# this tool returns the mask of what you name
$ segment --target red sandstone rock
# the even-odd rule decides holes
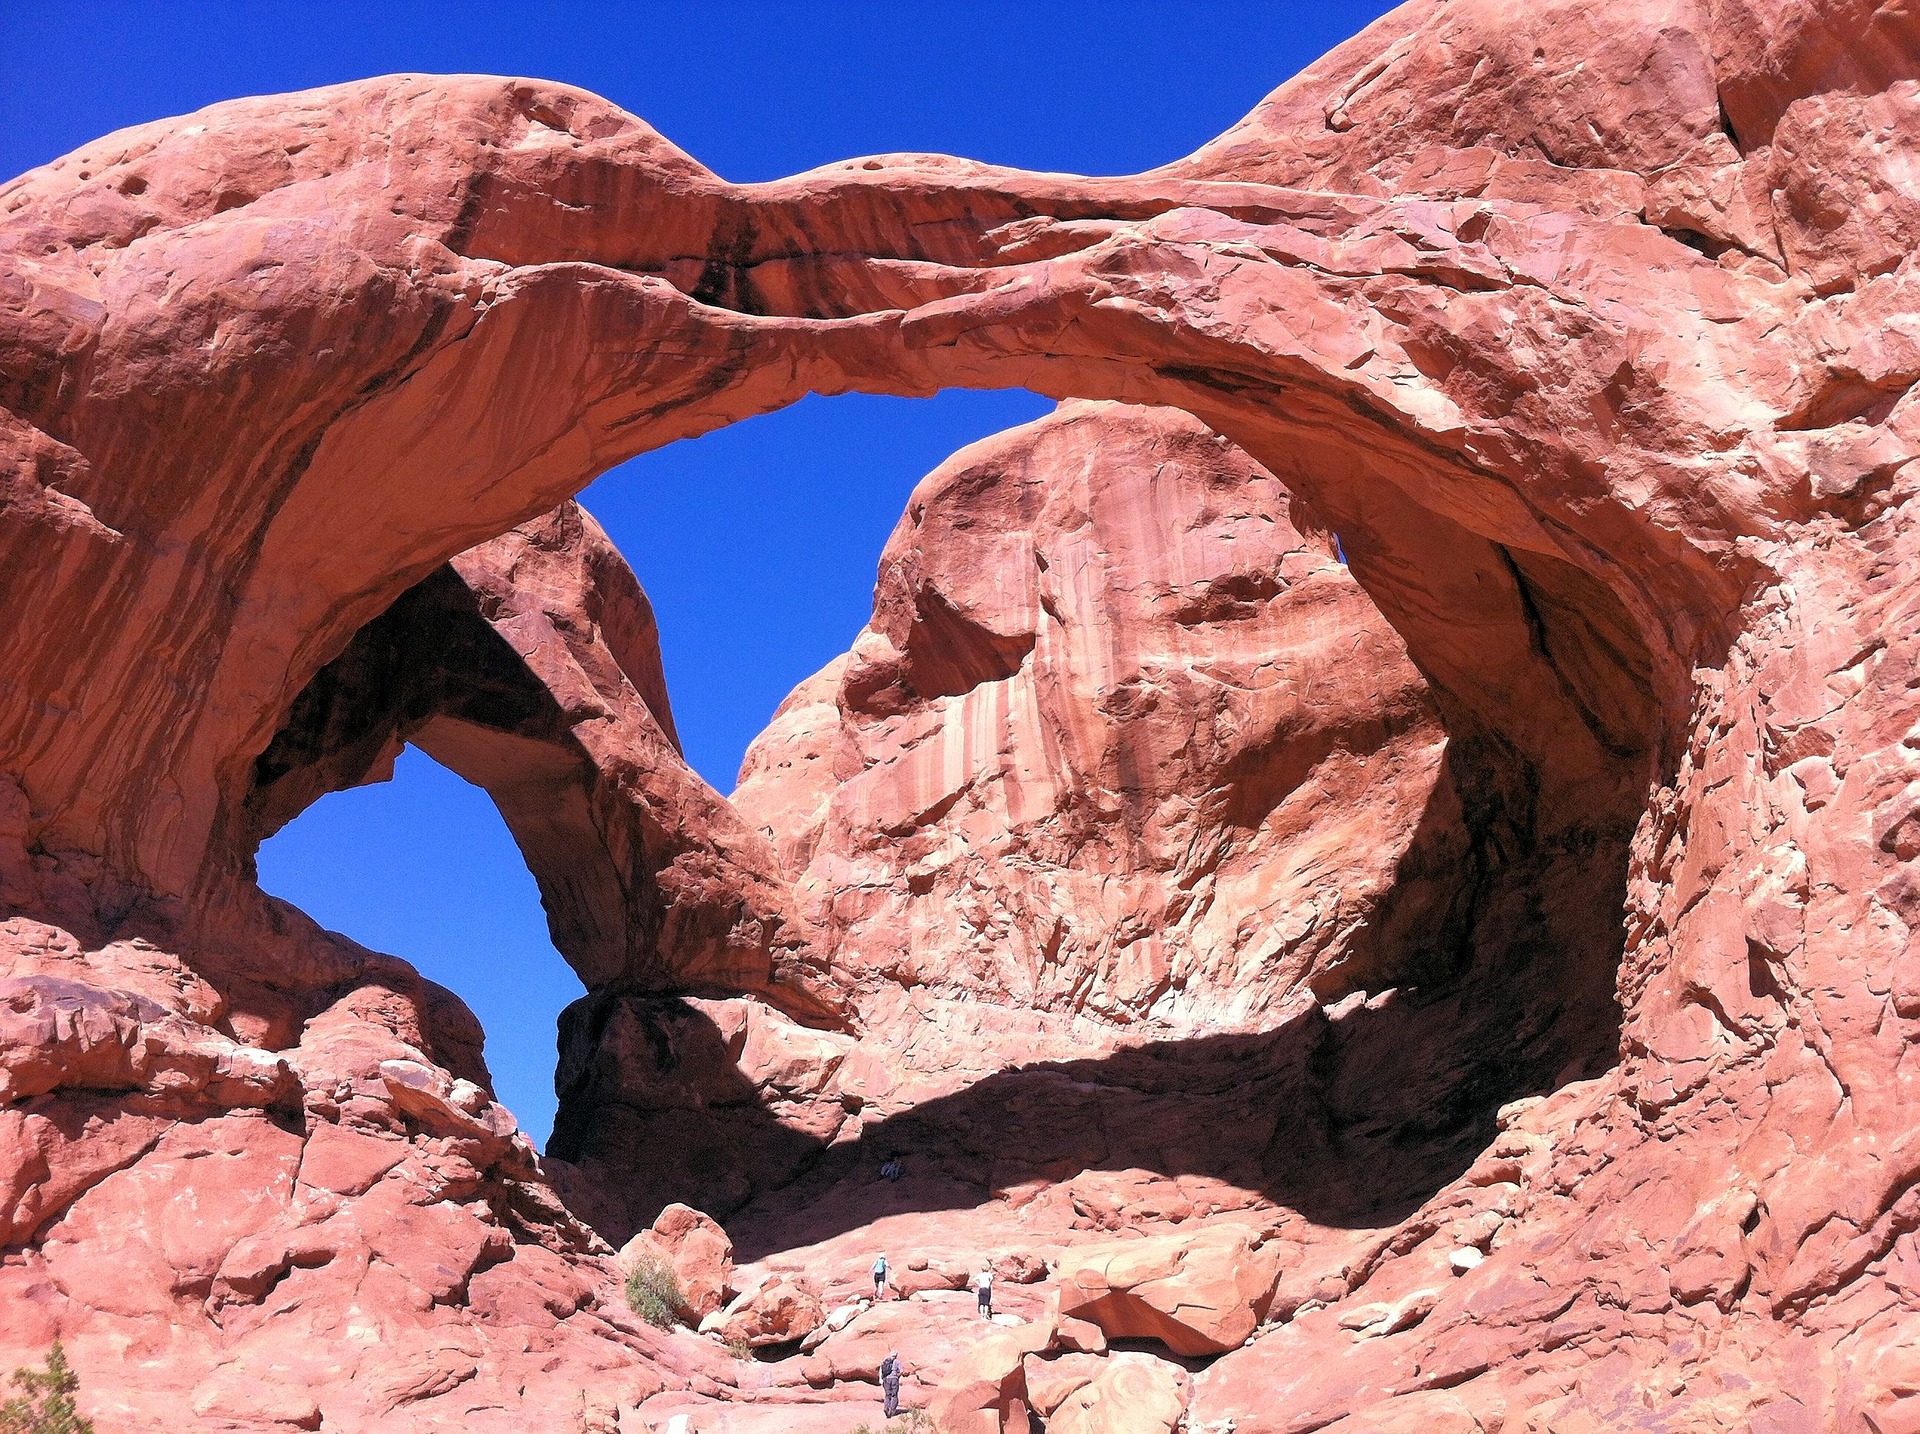
[[[722,1341],[758,1348],[799,1342],[823,1324],[826,1315],[818,1295],[808,1279],[779,1273],[743,1291],[720,1315],[715,1331]]]
[[[1023,1360],[1048,1349],[1054,1332],[1051,1323],[1042,1321],[987,1335],[952,1366],[927,1404],[928,1417],[939,1434],[1019,1434],[1029,1428],[1027,1414],[1031,1407],[1025,1385]]]
[[[873,1020],[898,1024],[900,995],[992,1002],[1191,1030],[1225,1030],[1269,1019],[1311,976],[1329,994],[1402,961],[1403,928],[1432,921],[1410,879],[1396,892],[1402,911],[1383,909],[1398,864],[1436,859],[1406,846],[1427,807],[1447,840],[1441,732],[1401,645],[1333,556],[1331,536],[1303,537],[1276,482],[1246,456],[1176,411],[1069,403],[1053,416],[963,449],[916,488],[880,562],[873,619],[847,656],[795,692],[748,754],[733,800],[793,862],[799,915]]]
[[[1435,940],[1328,1009],[1307,1001],[1250,1046],[1132,1056],[1103,1034],[1087,1066],[1002,1072],[1009,1050],[1050,1060],[1073,1035],[1048,1013],[954,1003],[928,1056],[971,1046],[982,1065],[928,1100],[921,1130],[1019,1142],[992,1177],[915,1174],[949,1226],[1018,1216],[1054,1234],[1127,1218],[1123,1191],[1195,1215],[1191,1164],[1281,1229],[1285,1323],[1193,1379],[1192,1426],[1351,1428],[1891,1430],[1913,1419],[1905,1359],[1916,1314],[1916,775],[1915,308],[1907,116],[1920,53],[1909,9],[1857,0],[1510,4],[1416,0],[1281,88],[1228,136],[1155,175],[1099,182],[916,157],[848,163],[772,185],[733,188],[603,101],[535,82],[406,77],[231,105],[117,134],[0,188],[0,541],[9,576],[0,631],[0,952],[32,994],[9,999],[8,1105],[0,1113],[0,1348],[24,1362],[66,1338],[101,1425],[135,1431],[273,1419],[348,1428],[525,1428],[531,1411],[607,1428],[658,1396],[749,1404],[735,1365],[705,1341],[641,1330],[611,1300],[611,1262],[486,1109],[477,1029],[404,966],[330,939],[250,886],[261,763],[324,668],[452,558],[542,514],[628,454],[822,390],[1023,383],[1065,397],[1175,406],[1228,439],[1329,528],[1430,690],[1463,841],[1421,879]],[[656,813],[693,813],[623,889],[572,905],[582,924],[686,917],[684,950],[620,929],[594,976],[633,976],[578,1023],[631,1032],[698,971],[807,1011],[832,999],[815,951],[774,938],[779,863],[833,864],[824,842],[750,846],[706,796],[649,807],[680,781],[636,734],[647,682],[616,659],[624,686],[598,758],[576,731],[488,733],[556,795],[594,793],[600,819],[561,827],[592,871]],[[773,1061],[816,1112],[841,1094],[914,1104],[870,1047],[925,1022],[876,1000],[830,1079]],[[845,1173],[765,1137],[794,1229],[861,1211]],[[1024,1417],[1016,1369],[985,1357],[952,1410],[990,1428]],[[598,647],[539,646],[533,691],[601,692]],[[1007,664],[1017,627],[989,605],[957,651]],[[392,1145],[397,1162],[321,1150],[309,1184],[304,1152],[327,1127]],[[1139,1167],[1147,1110],[1185,1117]],[[569,1072],[617,1062],[594,1038],[575,1041]],[[1530,1089],[1548,1096],[1494,1130],[1493,1108]],[[1488,1258],[1454,1276],[1463,1238]]]
[[[1023,1361],[1023,1377],[1033,1411],[1045,1419],[1051,1419],[1056,1409],[1074,1393],[1090,1384],[1108,1368],[1108,1361],[1100,1355],[1088,1353],[1069,1353],[1052,1357],[1029,1355]]]
[[[1047,1428],[1060,1434],[1170,1434],[1181,1426],[1185,1414],[1188,1381],[1185,1369],[1145,1354],[1123,1353],[1112,1356],[1092,1380],[1064,1397],[1052,1414]]]
[[[614,985],[629,991],[711,985],[752,990],[817,1018],[841,1000],[822,986],[808,950],[787,929],[786,899],[773,854],[687,766],[679,750],[663,677],[652,609],[629,569],[589,514],[570,503],[458,555],[405,593],[311,679],[256,765],[246,803],[255,838],[264,838],[325,792],[390,775],[394,757],[410,741],[491,794],[537,877],[555,944],[593,993]],[[560,1118],[564,1129],[582,1122],[570,1108]]]
[[[722,1309],[731,1295],[733,1274],[732,1245],[722,1229],[706,1215],[676,1203],[663,1210],[649,1229],[634,1237],[620,1251],[620,1266],[625,1273],[634,1270],[641,1259],[652,1259],[670,1270],[684,1300],[680,1313],[695,1324]]]
[[[1276,1251],[1255,1247],[1248,1229],[1224,1223],[1173,1235],[1076,1247],[1063,1257],[1056,1272],[1061,1286],[1061,1314],[1095,1323],[1109,1337],[1158,1339],[1177,1355],[1216,1355],[1241,1346],[1264,1318],[1279,1274]]]

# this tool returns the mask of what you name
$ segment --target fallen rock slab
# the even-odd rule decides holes
[[[1265,1316],[1279,1277],[1278,1254],[1256,1245],[1254,1232],[1239,1224],[1222,1224],[1161,1236],[1083,1246],[1068,1250],[1059,1261],[1060,1314],[1097,1324],[1108,1337],[1157,1339],[1178,1355],[1195,1356],[1223,1353],[1244,1343]]]

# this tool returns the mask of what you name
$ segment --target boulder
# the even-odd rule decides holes
[[[796,861],[798,915],[872,1005],[904,988],[1140,1022],[1154,1006],[1193,1025],[1229,1021],[1276,1000],[1316,962],[1332,962],[1348,931],[1325,906],[1332,889],[1361,904],[1386,887],[1438,776],[1439,726],[1402,644],[1335,556],[1332,542],[1249,454],[1174,409],[1070,401],[1051,415],[963,448],[919,483],[882,554],[870,622],[846,654],[796,689],[746,756],[734,804]],[[1299,769],[1291,819],[1270,830],[1243,823],[1242,808],[1268,800],[1262,772]],[[1315,761],[1335,732],[1357,763]],[[1128,838],[1132,811],[1156,813]]]
[[[1053,1332],[1052,1322],[1038,1322],[984,1336],[951,1366],[928,1402],[927,1413],[939,1434],[1027,1434],[1030,1405],[1025,1378],[1024,1360],[1051,1347]]]
[[[1170,1434],[1182,1425],[1188,1401],[1189,1383],[1187,1372],[1174,1363],[1141,1353],[1119,1353],[1106,1357],[1094,1378],[1063,1396],[1049,1418],[1048,1434]]]
[[[1108,1360],[1101,1354],[1071,1352],[1052,1356],[1030,1355],[1023,1360],[1023,1373],[1031,1409],[1043,1418],[1050,1419],[1058,1407],[1072,1394],[1095,1381],[1107,1367]]]
[[[1235,1222],[1187,1228],[1173,1234],[1074,1247],[1063,1254],[1057,1267],[1061,1315],[1097,1324],[1109,1338],[1149,1338],[1159,1340],[1175,1353],[1190,1356],[1224,1353],[1241,1345],[1264,1318],[1280,1273],[1277,1254],[1257,1244],[1257,1232]]]
[[[731,1295],[733,1274],[732,1243],[722,1228],[705,1214],[678,1203],[664,1209],[649,1229],[637,1235],[620,1249],[619,1262],[623,1275],[632,1271],[642,1260],[652,1260],[672,1273],[681,1297],[679,1314],[696,1324],[723,1308]]]
[[[802,1276],[782,1273],[769,1276],[743,1292],[721,1312],[715,1331],[723,1342],[761,1348],[799,1342],[823,1324],[826,1314],[816,1289]]]

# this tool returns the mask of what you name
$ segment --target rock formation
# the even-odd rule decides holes
[[[1008,1261],[1009,1329],[978,1339],[944,1287],[916,1294],[941,1361],[914,1376],[952,1426],[1106,1428],[1123,1405],[1206,1429],[1906,1429],[1920,1419],[1920,1138],[1911,1116],[1920,1025],[1920,683],[1915,142],[1920,20],[1869,0],[1414,0],[1288,83],[1219,141],[1150,175],[1098,181],[909,155],[853,161],[773,184],[733,187],[603,100],[536,81],[405,77],[229,105],[115,134],[0,188],[0,892],[6,960],[0,1345],[26,1359],[63,1336],[104,1427],[525,1428],[531,1410],[584,1430],[695,1405],[771,1429],[841,1428],[864,1361],[831,1326],[891,1225]],[[1100,611],[1111,633],[1166,636],[1181,623],[1113,574],[1220,539],[1226,508],[1135,543],[1097,465],[1085,473],[1085,544],[1060,508],[1077,481],[1054,468],[1022,498],[1021,455],[1074,439],[1077,409],[935,478],[952,535],[930,549],[897,535],[864,645],[787,709],[748,775],[754,825],[682,774],[635,614],[594,620],[591,592],[625,590],[557,505],[619,459],[817,391],[927,392],[958,383],[1182,410],[1195,422],[1108,416],[1117,452],[1210,450],[1268,499],[1285,584],[1205,587],[1296,622],[1327,533],[1421,677],[1380,708],[1266,732],[1247,698],[1231,743],[1170,756],[1154,714],[1204,710],[1137,650],[1073,656],[1063,613]],[[485,777],[528,848],[560,940],[597,993],[571,1018],[562,1077],[585,1120],[548,1176],[488,1093],[478,1029],[453,999],[257,893],[248,866],[261,832],[415,735]],[[652,1332],[618,1309],[612,1252],[575,1217],[644,1224],[604,1133],[627,1092],[675,1073],[697,1111],[709,1077],[658,1057],[679,1025],[792,1160],[741,1174],[730,1226],[747,1282],[819,1291],[828,1338],[803,1358],[743,1366],[709,1341]],[[1154,841],[1181,831],[1280,880],[1295,847],[1237,819],[1297,785],[1264,765],[1319,733],[1369,731],[1343,753],[1425,752],[1360,805],[1439,816],[1404,928],[1384,888],[1374,946],[1219,938]],[[1191,1371],[1160,1358],[1053,1369],[1094,1353],[1041,1261],[1122,1228],[1158,1237],[1232,1217],[1280,1272],[1251,1344]],[[881,925],[968,900],[992,862],[1017,939],[929,941],[937,972],[882,959]],[[1072,754],[1038,763],[1063,842],[1022,820],[1032,746],[943,730],[1004,712],[1079,717]],[[934,1051],[1020,1051],[924,1100],[891,1082],[924,1027]],[[959,1163],[860,1188],[847,1162],[972,1130]],[[1113,851],[1120,878],[1049,953],[1039,889],[1069,893]],[[1064,563],[979,592],[944,561],[971,542]],[[1169,765],[1114,771],[1089,694]],[[962,770],[919,777],[904,746],[918,730]],[[466,644],[428,667],[414,623]],[[1248,651],[1166,645],[1181,669]],[[1205,464],[1171,482],[1205,509]]]
[[[585,1002],[568,1016],[558,1152],[584,1167],[635,1229],[675,1197],[728,1216],[759,1197],[768,1211],[806,1206],[823,1229],[851,1225],[875,1168],[895,1147],[961,1189],[1041,1180],[1108,1121],[1100,1106],[1167,1100],[1189,1082],[1223,1083],[1212,1039],[1303,1019],[1282,1038],[1234,1044],[1240,1076],[1254,1083],[1315,1056],[1323,1090],[1358,1081],[1334,1106],[1367,1106],[1382,1135],[1397,1125],[1370,1069],[1395,1045],[1445,1064],[1487,1065],[1467,1034],[1514,1044],[1481,1079],[1517,1093],[1575,1060],[1562,1023],[1490,980],[1444,1029],[1455,1042],[1411,1041],[1397,1015],[1371,1014],[1368,1034],[1329,1032],[1318,1011],[1358,988],[1423,980],[1459,919],[1468,841],[1444,767],[1444,737],[1405,651],[1331,552],[1332,537],[1302,537],[1276,484],[1242,453],[1174,410],[1080,403],[958,454],[919,487],[881,561],[873,622],[848,655],[798,689],[748,756],[734,806],[762,826],[794,878],[793,920],[859,1011],[859,1034],[809,1030],[752,1001],[619,995]],[[1044,1062],[1082,1071],[1077,1144],[1036,1115],[1030,1129],[973,1084],[1030,1065],[1015,1081],[1051,1084]],[[1100,1142],[1094,1169],[1169,1168],[1152,1124]],[[1271,1136],[1198,1162],[1258,1187]],[[1164,1059],[1096,1069],[1098,1059],[1145,1040],[1196,1038]],[[1273,1113],[1246,1108],[1247,1131],[1272,1130]],[[1306,1119],[1285,1129],[1307,1142],[1329,1135]]]
[[[795,692],[748,755],[733,803],[762,826],[798,877],[799,916],[815,948],[832,953],[837,981],[880,1020],[908,993],[1216,1032],[1257,1023],[1315,971],[1327,996],[1352,988],[1354,930],[1367,924],[1429,807],[1441,834],[1461,832],[1440,769],[1445,737],[1401,644],[1334,557],[1330,534],[1310,542],[1289,521],[1285,490],[1243,454],[1176,410],[1080,404],[962,451],[918,487],[881,559],[873,620],[846,656]],[[1444,871],[1460,857],[1436,834],[1413,860]],[[1375,967],[1395,964],[1378,935],[1363,943]]]
[[[308,683],[257,764],[246,803],[255,845],[324,793],[391,775],[393,760],[409,741],[492,795],[538,881],[556,945],[590,988],[752,990],[819,1018],[842,1003],[808,971],[797,939],[785,937],[785,897],[771,853],[685,765],[674,733],[651,608],[628,568],[590,516],[570,502],[458,557],[401,596]]]

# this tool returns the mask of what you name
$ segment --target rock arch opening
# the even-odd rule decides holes
[[[1130,1164],[1209,1180],[1341,1223],[1410,1210],[1484,1146],[1498,1104],[1604,1068],[1614,1055],[1621,906],[1650,664],[1630,625],[1599,586],[1416,514],[1382,517],[1348,494],[1334,523],[1248,455],[1179,410],[1084,402],[963,451],[920,484],[882,558],[872,621],[848,654],[799,687],[751,755],[732,804],[706,788],[681,760],[648,600],[593,520],[571,503],[465,552],[412,587],[312,679],[257,764],[245,809],[262,834],[322,791],[359,780],[410,741],[493,794],[540,882],[554,937],[589,989],[563,1020],[556,1155],[588,1172],[568,1193],[611,1235],[678,1198],[742,1219],[767,1242],[798,1228],[766,1207],[804,1198],[817,1236],[859,1221],[847,1197],[876,1142],[959,1152],[996,1101],[1013,1110],[1104,1085],[1086,1118],[1107,1126],[1105,1105],[1166,1103],[1166,1123],[1194,1128],[1195,1102],[1168,1098],[1182,1078],[1216,1093],[1289,1090],[1309,1116],[1277,1123],[1250,1153],[1119,1143],[1053,1173],[1068,1179]],[[1006,1027],[967,1060],[893,1084],[888,1045],[941,1044],[982,1006]],[[1458,637],[1422,670],[1355,579],[1369,579],[1422,644]],[[1007,1162],[987,1181],[949,1170],[942,1201],[1015,1178]],[[1304,490],[1333,459],[1296,443],[1290,475]],[[1169,1046],[1159,1059],[1125,1054],[1145,1036]],[[1448,694],[1435,673],[1497,689]]]
[[[1510,1095],[1600,1068],[1613,1054],[1628,846],[1659,775],[1674,760],[1692,660],[1712,648],[1739,566],[1632,520],[1590,444],[1642,445],[1664,398],[1636,379],[1631,344],[1519,270],[1496,216],[1436,214],[1416,203],[1246,191],[1196,174],[1097,183],[991,172],[838,167],[784,186],[726,187],[629,119],[580,99],[512,86],[486,99],[522,117],[536,158],[486,163],[448,251],[479,267],[478,290],[427,296],[409,357],[317,429],[300,474],[260,533],[248,583],[209,679],[218,721],[190,723],[181,760],[204,765],[225,800],[203,815],[204,846],[148,825],[126,834],[133,857],[152,848],[154,879],[203,887],[287,811],[404,735],[492,791],[531,856],[556,939],[602,1005],[575,1029],[603,1039],[607,1002],[750,993],[803,1022],[842,1026],[858,1013],[791,902],[776,833],[755,830],[678,765],[657,661],[576,624],[519,582],[522,568],[582,601],[610,571],[572,553],[578,510],[550,507],[626,456],[821,392],[929,393],[952,384],[1178,409],[1232,442],[1300,504],[1300,526],[1340,536],[1350,573],[1397,634],[1447,735],[1442,801],[1413,822],[1405,866],[1312,989],[1327,1000],[1390,986],[1427,997],[1480,991],[1487,1042],[1525,1056],[1468,1063],[1445,1092],[1450,1138]],[[1028,638],[929,602],[898,636],[906,691],[956,700],[1017,670]],[[428,639],[422,677],[344,723],[333,715],[420,632],[448,623],[452,604],[472,644]],[[1544,390],[1531,355],[1496,333],[1585,348],[1563,384]],[[886,702],[884,663],[866,666],[853,707]],[[607,220],[632,209],[658,221],[645,233]],[[1226,295],[1253,317],[1220,323]],[[448,677],[441,651],[473,669]],[[1251,760],[1240,793],[1262,787]]]
[[[562,1010],[584,993],[581,981],[551,944],[537,885],[488,796],[413,747],[398,755],[385,782],[324,796],[264,842],[257,858],[262,888],[371,950],[395,954],[467,1005],[484,1033],[483,1059],[492,1091],[536,1145],[545,1148],[555,1117],[554,1036]]]
[[[327,791],[357,784],[410,743],[491,795],[539,885],[554,943],[588,988],[766,991],[801,1013],[820,1015],[832,1007],[804,961],[786,973],[770,872],[729,858],[725,837],[741,826],[680,758],[650,604],[592,517],[570,503],[436,569],[366,627],[301,692],[280,732],[257,758],[243,813],[255,845]]]
[[[862,393],[813,397],[701,437],[648,452],[602,474],[579,497],[632,567],[653,606],[681,744],[690,765],[721,793],[734,789],[746,750],[793,687],[844,651],[869,617],[876,560],[914,485],[951,452],[977,439],[1046,413],[1053,403],[1023,390],[951,390],[921,399]]]

